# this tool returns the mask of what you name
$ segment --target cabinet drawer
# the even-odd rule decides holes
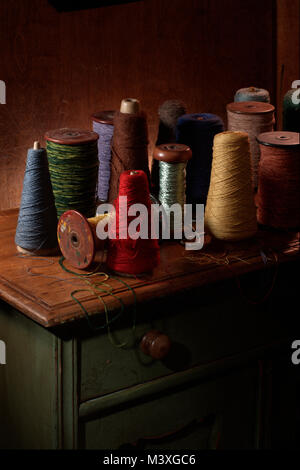
[[[250,305],[238,295],[235,288],[231,293],[225,286],[223,290],[214,288],[206,291],[206,295],[189,296],[167,303],[152,304],[147,307],[138,307],[138,322],[132,339],[132,322],[129,312],[125,314],[122,321],[114,326],[114,340],[121,342],[131,337],[131,343],[125,348],[118,348],[112,344],[107,334],[96,335],[84,338],[80,342],[80,374],[81,378],[80,395],[81,402],[99,396],[189,368],[197,364],[209,362],[233,354],[252,349],[283,333],[283,327],[279,317],[275,319],[273,312],[265,307]],[[172,342],[171,351],[164,360],[154,360],[140,351],[139,341],[146,332],[153,329],[157,329],[168,335]],[[272,320],[272,330],[268,327]]]
[[[128,449],[132,448],[151,449],[203,449],[218,448],[233,449],[251,448],[255,446],[256,433],[257,387],[258,371],[255,366],[248,368],[241,372],[235,372],[211,381],[191,384],[183,390],[178,387],[146,402],[133,402],[125,409],[119,410],[110,408],[110,415],[104,408],[103,415],[86,422],[81,422],[81,439],[80,446],[89,449]],[[128,393],[127,397],[130,401],[130,391],[123,391],[120,393]]]

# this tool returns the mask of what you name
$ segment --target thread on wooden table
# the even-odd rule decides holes
[[[268,90],[262,88],[251,86],[249,87],[242,88],[238,90],[237,90],[234,97],[234,101],[236,102],[253,101],[270,103],[270,94]]]
[[[250,148],[248,134],[241,132],[232,132],[228,131],[216,135],[214,139],[212,168],[210,184],[205,212],[205,225],[209,232],[218,239],[229,240],[241,240],[253,236],[257,230],[257,226],[253,192],[251,182]]]
[[[300,151],[299,134],[290,132],[276,131],[278,132],[262,134],[258,137],[260,143],[261,157],[259,168],[259,183],[257,197],[257,209],[258,222],[264,225],[283,229],[296,228],[300,228]]]
[[[24,250],[29,252],[48,255],[57,249],[57,240],[56,235],[57,217],[52,188],[50,179],[47,156],[46,152],[44,148],[39,148],[39,143],[35,141],[34,148],[28,150],[19,215],[15,238],[15,243],[20,251]]]
[[[293,88],[286,93],[284,97],[283,104],[283,130],[285,131],[296,132],[300,133],[300,87],[297,89]]]
[[[120,177],[119,194],[115,202],[116,216],[116,232],[110,235],[107,259],[107,265],[109,269],[115,272],[124,274],[135,275],[143,274],[152,271],[159,263],[160,258],[158,240],[155,238],[151,239],[151,205],[148,180],[146,174],[141,170],[131,171],[129,170],[122,173]],[[131,239],[128,234],[128,226],[136,216],[129,216],[128,212],[131,206],[138,203],[143,204],[147,209],[147,220],[144,220],[141,213],[139,227],[143,224],[147,224],[147,234],[148,238],[143,238]],[[124,207],[123,202],[119,197],[127,196],[127,208]]]
[[[111,143],[114,130],[113,121],[114,111],[101,111],[103,112],[96,113],[92,116],[93,122],[93,130],[99,135],[98,144],[98,158],[99,162],[98,179],[98,188],[97,193],[99,201],[107,201],[108,197],[110,179],[111,169]]]
[[[67,210],[72,209],[77,210],[87,217],[95,216],[96,206],[96,193],[98,174],[98,163],[97,134],[91,133],[95,136],[93,140],[87,142],[72,144],[65,144],[59,143],[49,140],[48,134],[46,134],[48,159],[51,179],[57,212],[58,217]]]
[[[216,115],[207,113],[197,113],[195,114],[189,114],[182,116],[178,119],[176,131],[176,141],[190,147],[192,151],[192,159],[187,163],[186,176],[186,202],[189,204],[205,204],[210,181],[212,154],[212,149],[214,136],[224,130],[224,125],[222,119]]]
[[[148,163],[148,136],[146,114],[139,110],[138,106],[130,108],[130,105],[138,103],[137,100],[131,99],[122,100],[121,109],[126,112],[116,111],[114,118],[114,131],[112,143],[111,174],[109,196],[109,202],[113,202],[116,198],[118,194],[119,180],[122,172],[128,170],[144,170],[150,182],[150,175]],[[128,103],[128,112],[127,110]]]
[[[156,147],[162,144],[168,144],[176,142],[176,127],[178,118],[183,115],[187,113],[186,106],[182,101],[173,99],[165,101],[158,109],[159,121],[159,126],[158,135],[156,143]],[[159,162],[153,158],[151,168],[151,184],[152,182],[151,192],[156,196],[158,196],[159,188]]]
[[[227,105],[228,131],[240,131],[248,133],[250,142],[251,161],[252,173],[252,181],[254,189],[257,189],[258,179],[258,167],[260,156],[260,149],[256,138],[260,133],[272,131],[274,124],[274,108],[271,104],[248,101],[249,102],[231,103]]]

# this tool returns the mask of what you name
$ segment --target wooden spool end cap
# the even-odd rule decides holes
[[[261,144],[267,146],[279,147],[283,148],[298,147],[300,146],[300,134],[296,132],[282,131],[276,131],[272,132],[268,132],[262,133],[257,137],[257,141]]]
[[[133,98],[126,98],[121,101],[120,112],[124,114],[135,114],[139,113],[140,109],[140,104],[138,100]]]
[[[92,131],[87,130],[83,130],[72,128],[63,128],[61,129],[52,130],[46,132],[45,137],[46,140],[63,145],[78,145],[92,142],[98,140],[99,136],[98,134]]]
[[[41,249],[39,250],[31,251],[23,248],[18,245],[16,247],[18,252],[22,254],[33,256],[53,256],[58,254],[60,252],[59,251],[58,247],[48,248]]]
[[[87,219],[80,213],[74,210],[69,210],[62,214],[58,222],[57,235],[60,248],[63,255],[72,266],[78,269],[84,269],[89,267],[92,263],[94,259],[96,251],[96,243],[93,231]]]
[[[114,110],[109,110],[107,111],[102,111],[94,113],[91,117],[93,121],[97,122],[102,124],[113,125],[114,118],[115,112]]]
[[[233,102],[226,105],[227,111],[228,111],[239,114],[261,114],[270,113],[274,112],[275,108],[272,104],[264,102],[252,101],[246,101],[242,102]]]
[[[153,157],[156,160],[165,162],[170,163],[182,163],[186,162],[192,158],[192,153],[191,149],[187,146],[183,144],[175,143],[171,143],[167,144],[163,144],[156,146],[154,150]]]

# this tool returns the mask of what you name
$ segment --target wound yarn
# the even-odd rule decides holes
[[[272,133],[266,133],[259,135],[258,139],[260,143],[261,156],[259,168],[259,183],[257,195],[257,209],[258,222],[264,225],[284,229],[300,227],[300,152],[299,133],[289,132],[277,131]]]
[[[210,184],[205,211],[205,228],[216,238],[224,240],[240,240],[248,238],[256,234],[257,229],[256,214],[251,179],[250,147],[248,135],[242,132],[236,132],[226,131],[215,136],[213,146],[213,155],[211,177]]]
[[[15,238],[16,245],[27,251],[39,254],[47,254],[57,247],[56,226],[57,228],[57,217],[50,177],[49,173],[47,155],[44,148],[28,149],[21,201]]]
[[[260,133],[272,131],[275,122],[274,115],[274,106],[268,103],[249,101],[245,102],[233,103],[227,104],[228,131],[239,131],[246,132],[249,136],[251,157],[252,177],[253,186],[256,190],[258,182],[258,167],[260,156],[260,149],[257,141],[257,137]]]
[[[234,100],[236,102],[253,101],[270,103],[270,95],[268,90],[262,88],[251,86],[249,87],[241,88],[235,93]]]
[[[98,158],[99,162],[97,195],[100,202],[104,202],[107,201],[108,197],[111,169],[111,143],[114,131],[113,120],[115,111],[103,111],[92,115],[93,123],[93,131],[99,135],[98,144]]]
[[[143,170],[150,181],[150,175],[148,163],[148,136],[146,115],[142,112],[132,113],[133,114],[116,111],[114,118],[114,132],[112,142],[111,173],[109,196],[109,202],[112,203],[116,198],[118,194],[119,180],[122,172],[128,170]]]
[[[91,217],[95,215],[96,209],[96,200],[98,173],[98,150],[97,146],[98,134],[91,131],[64,128],[46,133],[45,137],[47,141],[47,150],[50,174],[58,217],[68,210],[77,210],[86,217]]]
[[[216,115],[208,113],[197,113],[183,115],[178,119],[176,131],[176,142],[184,144],[191,148],[192,152],[192,159],[187,163],[186,176],[186,202],[189,204],[205,204],[210,181],[213,142],[214,136],[224,130],[224,125],[222,119]]]
[[[285,131],[296,132],[300,133],[300,88],[297,89],[293,88],[286,93],[284,97],[283,104],[283,130]]]
[[[110,234],[107,261],[107,265],[110,270],[121,274],[138,275],[152,271],[159,263],[160,259],[158,239],[151,239],[151,204],[148,180],[146,174],[141,170],[132,171],[128,170],[120,175],[119,193],[117,198],[114,203],[116,211],[116,232]],[[147,223],[148,231],[148,239],[137,238],[136,241],[128,237],[128,225],[137,216],[129,216],[123,205],[120,202],[120,196],[127,196],[127,206],[128,210],[134,204],[139,203],[145,205],[147,209],[147,220],[142,220],[142,223]],[[121,238],[125,232],[125,238]]]

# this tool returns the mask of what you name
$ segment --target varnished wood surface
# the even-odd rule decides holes
[[[299,258],[299,233],[282,234],[260,231],[255,239],[233,244],[212,242],[199,251],[187,251],[177,242],[161,244],[161,262],[158,268],[150,275],[140,278],[132,278],[120,277],[119,280],[110,278],[106,283],[111,287],[116,298],[109,294],[102,295],[110,311],[119,308],[118,297],[128,306],[134,303],[133,293],[120,280],[124,281],[134,290],[139,304],[155,298],[166,297],[190,289],[199,287],[263,268],[264,264],[260,252],[261,248],[269,257],[269,266],[275,266],[276,259],[281,263]],[[14,241],[15,230],[17,219],[17,209],[0,212],[0,297],[5,301],[45,327],[50,327],[74,321],[84,316],[80,307],[70,296],[73,290],[87,289],[87,285],[83,280],[63,271],[58,262],[60,256],[43,258],[23,257],[17,253]],[[91,291],[83,291],[77,295],[90,315],[104,314],[104,306]],[[94,281],[101,281],[101,275],[93,278]]]
[[[121,99],[125,97],[137,97],[148,116],[150,148],[151,154],[158,130],[158,106],[167,99],[178,98],[187,103],[188,112],[211,112],[226,117],[225,105],[232,101],[235,91],[243,86],[254,85],[269,89],[273,100],[275,92],[275,58],[274,24],[272,15],[274,0],[148,0],[96,9],[59,13],[45,0],[0,0],[0,79],[7,83],[7,105],[0,105],[0,209],[19,207],[27,150],[37,139],[44,145],[45,131],[62,127],[92,128],[90,115],[94,112],[107,109],[119,109]],[[290,48],[294,48],[294,38],[290,37]]]

